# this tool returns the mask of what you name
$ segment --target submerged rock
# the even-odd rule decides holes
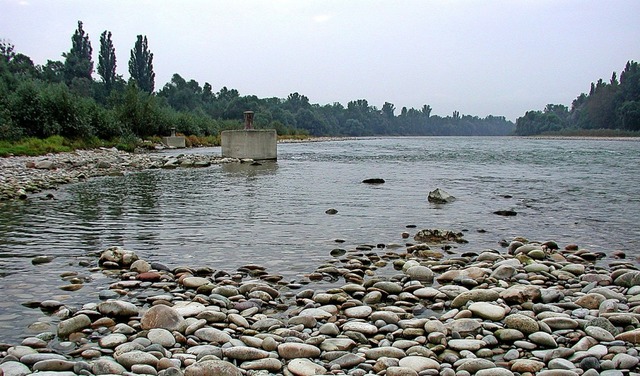
[[[429,192],[428,197],[428,201],[432,203],[441,204],[443,204],[455,201],[456,199],[455,197],[451,195],[447,192],[439,188],[437,188],[434,190]]]

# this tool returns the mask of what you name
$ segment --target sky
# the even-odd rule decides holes
[[[0,0],[0,38],[13,44],[16,51],[31,57],[35,64],[44,64],[49,60],[63,60],[61,54],[71,49],[71,37],[81,20],[91,40],[94,61],[97,68],[100,33],[109,29],[115,47],[119,74],[128,79],[127,63],[138,34],[147,36],[156,75],[156,90],[161,89],[176,72],[187,80],[194,79],[202,86],[208,81],[216,92],[223,86],[238,90],[241,95],[285,98],[295,91],[321,105],[363,99],[380,110],[385,102],[393,103],[397,109],[431,105],[434,115],[447,116],[454,112],[482,117],[489,115],[502,116],[514,121],[528,110],[542,110],[547,103],[568,105],[600,78],[608,81],[614,71],[619,74],[628,60],[640,61],[640,1],[636,0],[384,0],[74,0]]]

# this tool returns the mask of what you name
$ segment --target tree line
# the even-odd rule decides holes
[[[158,91],[155,87],[154,58],[146,36],[138,35],[129,55],[127,80],[116,72],[118,62],[111,32],[106,29],[100,36],[97,68],[94,72],[93,50],[89,36],[83,29],[83,24],[80,20],[71,38],[71,49],[61,54],[63,60],[49,60],[44,65],[35,65],[29,56],[15,51],[14,45],[5,40],[0,40],[0,139],[17,140],[28,137],[44,138],[57,135],[72,139],[96,138],[103,140],[118,138],[142,138],[169,134],[172,127],[184,135],[215,136],[222,130],[242,127],[242,113],[247,110],[255,111],[254,125],[258,128],[274,128],[282,135],[300,134],[320,136],[429,135],[506,135],[513,132],[514,124],[501,116],[476,117],[455,112],[450,116],[442,117],[431,114],[431,106],[425,105],[418,109],[403,107],[397,115],[395,105],[386,101],[380,109],[361,99],[351,101],[345,106],[337,102],[325,105],[311,104],[307,96],[294,92],[283,98],[259,98],[254,95],[242,95],[236,90],[223,86],[216,93],[208,81],[201,85],[193,79],[187,80],[177,73]]]
[[[618,80],[616,72],[613,72],[612,76],[608,83],[600,79],[595,83],[591,83],[589,94],[583,93],[573,100],[570,110],[566,105],[556,104],[549,104],[541,111],[528,111],[524,116],[517,119],[516,124],[516,135],[532,135],[548,133],[592,132],[596,130],[612,130],[636,132],[640,131],[640,67],[638,63],[633,61],[628,61]]]

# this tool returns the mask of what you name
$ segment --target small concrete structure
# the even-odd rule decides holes
[[[253,111],[244,111],[245,128],[242,130],[229,130],[221,132],[221,139],[222,157],[259,160],[277,160],[277,132],[273,129],[253,129]]]
[[[277,160],[277,134],[276,130],[270,129],[244,129],[242,130],[229,130],[221,132],[221,139],[222,157],[226,157],[243,159],[266,160]]]
[[[186,146],[186,140],[184,136],[177,136],[176,133],[176,128],[171,128],[171,136],[167,137],[163,137],[163,142],[167,147],[174,148],[185,148]]]

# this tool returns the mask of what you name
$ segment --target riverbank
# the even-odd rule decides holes
[[[221,163],[240,162],[236,159],[215,156],[184,154],[177,156],[169,156],[156,153],[131,153],[118,150],[114,148],[101,148],[95,149],[43,155],[38,157],[16,156],[0,158],[0,201],[19,198],[25,199],[31,194],[45,190],[54,189],[61,185],[82,181],[93,177],[122,175],[129,172],[139,171],[156,168],[203,167]]]
[[[419,231],[411,244],[360,245],[350,249],[336,248],[327,255],[327,261],[300,281],[288,281],[259,265],[248,264],[231,273],[205,265],[172,267],[139,259],[136,253],[118,248],[105,249],[93,266],[114,281],[100,295],[100,301],[87,302],[83,307],[72,307],[51,299],[29,304],[60,320],[56,325],[45,319],[28,327],[37,333],[18,344],[0,345],[4,375],[28,374],[36,371],[46,375],[105,374],[198,375],[297,375],[348,374],[469,376],[522,375],[568,376],[633,375],[638,373],[640,337],[640,271],[619,252],[614,255],[620,259],[604,267],[594,263],[600,256],[570,244],[560,248],[555,242],[538,243],[515,237],[503,251],[489,250],[449,255],[440,244],[425,245]],[[332,288],[323,287],[323,281],[332,281]],[[381,270],[394,270],[388,278]]]

